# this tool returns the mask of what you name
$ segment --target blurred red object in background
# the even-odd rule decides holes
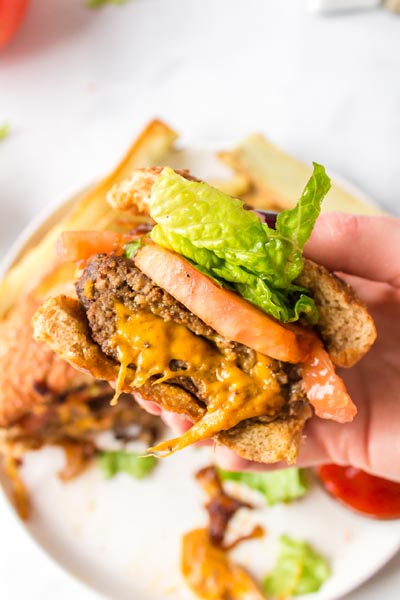
[[[28,7],[30,0],[0,0],[0,48],[6,45],[14,35],[22,22]]]
[[[332,464],[318,467],[316,471],[327,491],[340,501],[362,514],[380,519],[395,519],[400,518],[400,483],[392,481],[368,474],[361,470],[350,466],[341,466]]]

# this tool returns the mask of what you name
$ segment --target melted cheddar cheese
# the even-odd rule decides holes
[[[219,600],[227,598],[231,600],[261,600],[265,599],[259,587],[245,569],[228,558],[227,552],[211,544],[207,529],[196,529],[184,535],[182,544],[181,561],[182,573],[191,589],[201,598],[205,600]]]
[[[275,416],[284,403],[273,369],[273,360],[257,352],[254,364],[247,373],[238,367],[233,358],[223,356],[215,346],[200,336],[194,334],[184,326],[171,321],[165,321],[149,312],[133,312],[120,303],[115,308],[117,316],[117,330],[112,341],[116,348],[121,366],[117,384],[117,394],[122,387],[125,379],[128,366],[135,369],[135,376],[131,386],[137,389],[151,378],[154,384],[176,379],[178,377],[190,377],[198,389],[198,396],[207,406],[207,412],[192,428],[179,438],[162,443],[149,450],[155,453],[168,454],[234,426],[242,420],[252,417],[264,415]]]

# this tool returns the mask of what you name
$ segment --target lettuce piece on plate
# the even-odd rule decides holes
[[[222,480],[229,480],[241,483],[261,493],[269,506],[282,502],[289,502],[305,495],[307,491],[307,485],[303,471],[295,467],[263,473],[251,472],[231,472],[218,469]]]
[[[9,135],[10,131],[10,126],[7,124],[4,124],[0,125],[0,141],[4,139]]]
[[[318,591],[322,585],[330,576],[331,572],[327,560],[317,552],[306,542],[292,539],[286,535],[282,535],[279,542],[280,544],[277,562],[272,572],[267,575],[263,582],[263,590],[267,597],[281,599],[310,593]]]
[[[302,250],[311,233],[320,211],[321,202],[330,188],[330,180],[322,166],[314,163],[314,171],[295,208],[283,212],[278,216],[275,229],[270,228],[253,212],[245,209],[241,200],[235,199],[204,183],[188,181],[169,168],[164,168],[160,176],[154,184],[149,202],[150,214],[157,224],[151,232],[151,237],[155,242],[180,254],[189,260],[202,272],[207,274],[222,285],[234,290],[247,300],[282,322],[296,321],[303,314],[312,324],[318,321],[318,312],[313,301],[304,289],[292,283],[303,269]]]
[[[157,458],[150,456],[142,456],[134,452],[118,451],[105,451],[100,453],[98,460],[100,467],[106,479],[114,477],[118,472],[124,472],[137,479],[143,479],[153,471],[157,463]]]

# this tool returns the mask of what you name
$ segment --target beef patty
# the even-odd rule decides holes
[[[105,354],[118,362],[117,349],[113,341],[117,328],[116,303],[121,303],[132,312],[149,311],[166,321],[172,321],[185,326],[195,334],[200,336],[216,346],[223,356],[234,361],[237,366],[245,372],[249,372],[256,360],[256,352],[242,344],[226,339],[205,323],[167,292],[158,286],[135,266],[133,261],[122,256],[114,256],[98,254],[93,256],[88,263],[76,285],[78,297],[86,312],[93,339],[97,342]],[[300,366],[273,360],[272,367],[280,384],[285,399],[290,403],[307,402],[302,386]],[[207,399],[201,397],[201,393],[191,378],[181,376],[169,382],[181,386],[207,405]],[[182,370],[182,364],[177,360],[170,363],[170,370]]]

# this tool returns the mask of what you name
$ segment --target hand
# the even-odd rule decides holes
[[[372,217],[330,213],[321,216],[306,247],[306,255],[336,272],[352,286],[367,305],[377,325],[378,338],[371,350],[354,368],[339,371],[359,411],[353,422],[344,425],[314,417],[307,422],[297,465],[307,467],[328,463],[354,466],[379,476],[400,481],[400,220],[392,217]],[[244,460],[223,446],[216,446],[216,459],[222,467],[232,470],[269,470],[283,467],[287,464],[265,465]],[[177,431],[181,432],[191,425],[179,416],[164,412],[161,417]],[[146,408],[161,415],[161,410],[150,403],[144,403]]]

